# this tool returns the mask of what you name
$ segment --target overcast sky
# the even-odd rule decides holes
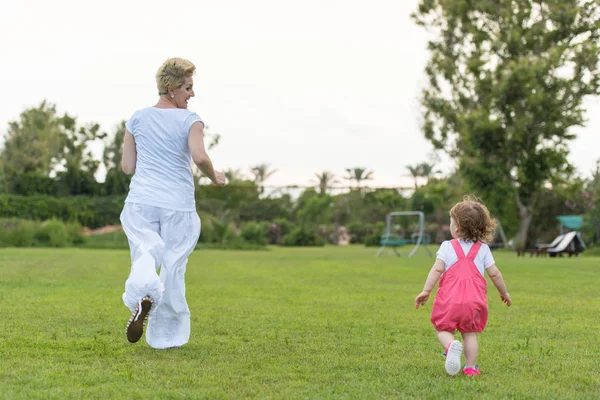
[[[20,0],[2,2],[0,9],[3,21],[0,25],[0,82],[3,94],[0,100],[0,134],[6,133],[8,122],[17,119],[22,111],[46,99],[57,106],[58,110],[76,116],[80,123],[97,122],[111,134],[120,120],[127,119],[137,109],[154,104],[157,98],[154,74],[165,58],[176,56],[190,59],[197,67],[195,82],[196,96],[188,107],[200,115],[212,131],[222,134],[221,143],[210,153],[217,169],[238,168],[247,171],[250,164],[267,163],[278,170],[267,182],[274,185],[309,184],[316,172],[329,170],[340,176],[345,175],[345,168],[364,167],[374,171],[372,186],[411,186],[405,167],[425,160],[432,147],[421,135],[418,96],[425,82],[426,32],[412,22],[409,17],[419,0],[310,0],[298,1],[276,0],[114,1],[93,2],[69,0],[43,1]],[[600,100],[586,101],[589,122],[571,145],[571,160],[582,174],[588,175],[600,153]]]

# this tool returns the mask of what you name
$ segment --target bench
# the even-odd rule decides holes
[[[531,258],[535,255],[537,257],[546,257],[548,253],[546,248],[538,248],[536,249],[518,249],[516,250],[517,254],[518,257],[523,256],[524,258],[526,254],[529,254]]]
[[[397,256],[400,256],[396,249],[397,246],[401,246],[413,243],[412,239],[406,239],[396,235],[389,234],[383,234],[380,240],[381,248],[376,256],[379,256],[383,251],[386,246],[392,247],[392,249]]]
[[[381,236],[380,243],[381,245],[392,246],[394,247],[413,243],[413,241],[409,239],[402,238],[396,235],[389,235],[385,234]]]

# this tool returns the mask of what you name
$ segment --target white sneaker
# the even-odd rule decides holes
[[[459,373],[461,369],[461,356],[463,347],[461,341],[455,340],[451,342],[448,348],[446,356],[445,367],[446,372],[450,375],[455,375]]]

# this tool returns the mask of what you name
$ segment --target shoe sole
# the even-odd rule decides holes
[[[129,320],[126,331],[128,341],[131,343],[135,343],[140,340],[143,334],[143,330],[150,311],[153,303],[151,298],[144,297],[140,304],[136,308],[136,309]]]
[[[462,343],[456,340],[452,341],[447,352],[445,364],[445,368],[446,372],[450,375],[454,375],[458,374],[461,370]]]

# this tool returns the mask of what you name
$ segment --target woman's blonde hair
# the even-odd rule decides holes
[[[157,86],[159,95],[163,95],[168,94],[169,89],[173,90],[181,87],[185,82],[185,78],[194,74],[196,68],[194,64],[188,60],[181,58],[170,58],[163,63],[157,72],[156,77]]]
[[[462,201],[456,204],[450,211],[450,215],[454,220],[457,227],[457,236],[463,240],[472,241],[479,241],[484,243],[488,243],[493,240],[497,223],[490,215],[489,211],[485,205],[477,198],[473,196],[465,196]]]

